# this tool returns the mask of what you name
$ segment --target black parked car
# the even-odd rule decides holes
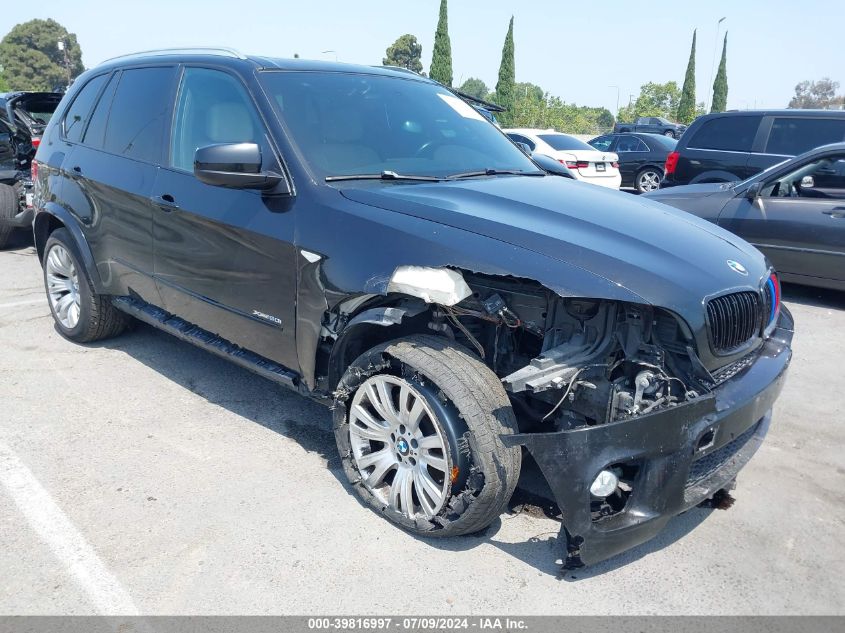
[[[4,247],[13,229],[30,227],[33,215],[30,170],[30,162],[34,156],[44,130],[62,97],[60,93],[15,92],[0,94],[0,248]]]
[[[677,143],[674,139],[663,135],[649,134],[610,134],[597,137],[587,143],[601,151],[617,153],[622,182],[621,187],[634,187],[641,193],[653,191],[659,188],[663,175],[664,166],[669,153],[673,151]]]
[[[782,279],[804,284],[845,290],[845,142],[817,148],[769,169],[741,183],[691,185],[653,192],[650,198],[682,209],[719,225],[749,241],[766,254],[777,267]]]
[[[737,182],[750,177],[771,166],[816,147],[845,140],[845,111],[825,110],[736,111],[706,115],[695,120],[667,159],[662,187],[690,184],[721,182]]]
[[[476,533],[500,516],[517,484],[524,447],[540,465],[565,516],[561,534],[570,567],[593,563],[651,538],[674,516],[730,485],[764,438],[791,354],[792,318],[777,302],[777,280],[766,258],[740,238],[677,210],[545,173],[468,103],[432,80],[385,68],[243,56],[234,52],[168,51],[119,58],[81,75],[51,122],[37,153],[35,240],[56,329],[71,341],[87,342],[118,335],[132,316],[252,370],[262,376],[333,406],[336,438],[344,470],[362,502],[413,534],[437,537]]]
[[[677,139],[681,137],[687,127],[686,125],[672,122],[662,117],[639,117],[632,123],[627,123],[619,122],[614,125],[613,133],[639,133],[658,134]]]

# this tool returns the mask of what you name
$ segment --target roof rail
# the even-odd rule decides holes
[[[135,57],[180,54],[194,54],[215,55],[241,59],[246,59],[248,58],[235,49],[222,47],[176,47],[178,48],[158,49],[136,52],[117,56],[104,60],[102,63],[110,62],[115,60]]]

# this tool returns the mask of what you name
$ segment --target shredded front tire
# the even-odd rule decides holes
[[[504,511],[516,485],[521,467],[521,449],[505,447],[499,436],[517,432],[515,416],[500,380],[477,357],[446,339],[428,335],[417,335],[377,346],[360,356],[346,371],[335,394],[335,434],[345,473],[363,502],[393,522],[414,533],[430,536],[452,536],[475,533],[486,528]]]

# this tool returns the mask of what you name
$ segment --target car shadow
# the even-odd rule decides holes
[[[802,305],[845,310],[845,292],[831,289],[813,287],[788,283],[782,283],[782,299],[788,303],[796,303]]]
[[[343,472],[334,437],[331,413],[325,406],[299,395],[212,354],[139,322],[121,337],[86,345],[91,348],[104,348],[122,352],[168,379],[212,403],[283,436],[295,440],[303,449],[320,457],[329,471],[349,495],[355,495]],[[508,512],[479,534],[452,538],[417,538],[431,547],[454,552],[467,551],[484,544],[489,544],[545,574],[569,581],[592,577],[610,572],[670,545],[691,531],[707,517],[708,511],[696,508],[675,519],[653,540],[605,562],[583,570],[563,572],[561,567],[566,545],[558,540],[560,511],[543,476],[530,456],[526,457],[518,488],[509,505]],[[536,534],[516,543],[504,542],[495,538],[506,521],[512,520],[520,515],[556,520],[551,531]]]

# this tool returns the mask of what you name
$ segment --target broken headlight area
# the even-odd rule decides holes
[[[703,369],[694,352],[692,335],[686,325],[670,312],[648,306],[598,299],[560,297],[536,283],[515,279],[490,280],[466,276],[473,294],[454,306],[436,306],[428,327],[476,351],[502,380],[513,401],[522,429],[563,430],[621,421],[682,404],[713,388],[712,376]]]

